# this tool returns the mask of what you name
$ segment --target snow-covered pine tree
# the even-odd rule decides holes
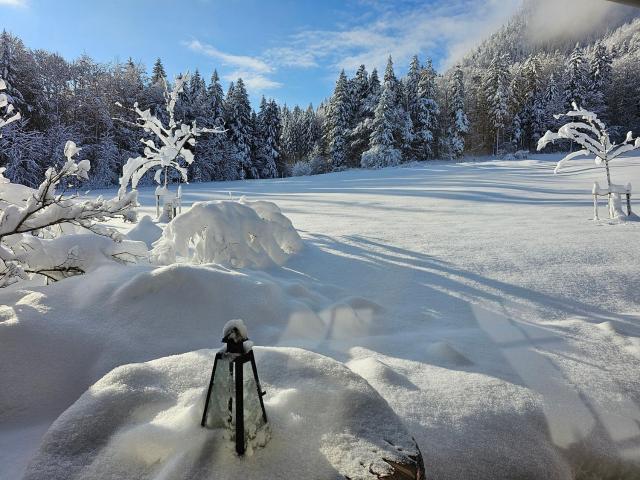
[[[22,93],[17,87],[18,83],[18,74],[16,66],[16,54],[18,49],[22,47],[21,41],[11,35],[5,29],[0,36],[0,78],[4,79],[5,85],[4,93],[7,97],[9,102],[17,110],[26,114],[30,112],[31,108],[26,102]]]
[[[417,82],[416,98],[412,120],[414,137],[413,146],[413,153],[416,159],[423,160],[434,157],[434,135],[438,125],[439,106],[436,100],[436,85],[435,83],[436,73],[432,66],[431,59],[428,59],[424,68],[420,69],[418,84]]]
[[[350,127],[350,116],[351,112],[348,83],[344,70],[342,70],[336,83],[335,89],[328,106],[326,121],[326,134],[331,164],[334,170],[338,170],[346,167],[348,163],[349,153],[349,144],[348,139]]]
[[[166,73],[164,67],[160,58],[157,58],[154,64],[152,71],[152,75],[150,80],[151,84],[162,84],[167,79]]]
[[[238,178],[238,167],[234,164],[235,158],[231,158],[230,146],[225,135],[208,135],[200,139],[196,145],[196,155],[198,159],[198,174],[203,181],[220,180],[234,180]],[[204,109],[206,116],[202,121],[201,126],[220,130],[224,130],[224,94],[217,71],[214,70],[207,88],[205,101],[206,105]]]
[[[402,142],[395,139],[400,136],[398,123],[402,115],[400,114],[401,106],[399,101],[400,95],[398,82],[393,71],[393,64],[390,56],[387,65],[381,94],[375,112],[370,139],[370,148],[362,154],[361,166],[365,168],[380,168],[388,166],[398,165],[402,159],[401,151],[395,146]]]
[[[361,155],[368,147],[369,139],[371,132],[371,124],[375,107],[371,105],[369,100],[370,92],[370,87],[368,74],[365,65],[360,65],[354,77],[351,82],[352,86],[352,101],[353,105],[352,126],[349,135],[350,166],[358,166]]]
[[[447,129],[446,139],[448,154],[450,157],[456,159],[462,157],[465,149],[465,137],[469,130],[469,122],[465,110],[465,100],[464,77],[463,72],[460,66],[456,66],[448,85],[449,110],[450,114],[449,125]]]
[[[594,111],[602,120],[607,121],[608,117],[607,115],[606,90],[610,85],[612,78],[612,59],[610,53],[602,40],[598,40],[589,51],[588,60],[589,72],[587,100],[590,110]]]
[[[573,102],[582,107],[588,108],[587,104],[589,89],[589,81],[587,65],[583,48],[577,43],[567,62],[565,73],[566,80],[564,92],[566,108],[570,108]]]
[[[414,55],[411,60],[408,72],[403,82],[404,88],[404,93],[403,106],[408,113],[414,129],[418,118],[419,101],[418,100],[418,85],[421,79],[421,74],[423,69],[417,55]]]
[[[498,154],[500,149],[501,139],[508,121],[509,85],[508,57],[504,54],[495,54],[483,80],[483,85],[488,106],[489,129],[495,139],[494,148],[494,154]]]
[[[235,84],[231,83],[227,94],[227,98],[225,104],[225,123],[227,130],[227,136],[234,152],[235,162],[238,168],[238,178],[242,179],[247,178],[258,178],[258,172],[252,163],[251,152],[251,108],[243,80],[240,77]]]
[[[256,166],[259,170],[260,178],[276,178],[278,175],[277,166],[279,154],[280,123],[278,108],[274,100],[267,101],[263,96],[256,122]]]

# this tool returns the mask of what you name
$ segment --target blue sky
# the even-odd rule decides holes
[[[352,74],[360,63],[383,70],[388,54],[393,56],[398,73],[404,73],[411,55],[430,56],[440,71],[450,66],[475,44],[504,22],[520,6],[521,0],[323,0],[182,0],[0,0],[0,26],[20,37],[28,47],[56,51],[71,60],[84,53],[101,62],[125,61],[130,56],[150,68],[157,57],[161,57],[169,75],[197,68],[208,79],[214,68],[218,69],[224,84],[240,76],[244,79],[254,102],[263,94],[284,103],[305,105],[310,102],[316,104],[330,94],[340,68]]]

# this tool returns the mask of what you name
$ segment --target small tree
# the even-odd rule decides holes
[[[573,110],[563,115],[553,115],[557,119],[564,117],[577,118],[582,121],[572,121],[559,128],[557,134],[549,131],[539,140],[537,150],[543,150],[548,144],[560,139],[567,139],[575,142],[582,146],[582,150],[570,153],[557,163],[554,173],[558,173],[559,169],[568,161],[579,156],[595,155],[595,164],[604,166],[606,173],[608,191],[612,194],[612,187],[610,171],[610,162],[624,153],[640,148],[640,137],[634,140],[632,132],[628,132],[625,141],[619,144],[612,144],[605,124],[599,119],[595,113],[580,108],[573,102]],[[613,199],[610,195],[610,203],[609,207],[611,213],[613,206]]]
[[[197,127],[195,121],[191,125],[175,122],[174,111],[179,94],[183,92],[185,84],[189,81],[189,74],[177,76],[171,92],[164,77],[159,78],[164,87],[165,106],[169,121],[167,126],[149,110],[141,110],[136,102],[131,110],[136,113],[138,119],[135,123],[124,120],[120,121],[143,129],[145,133],[154,135],[161,144],[157,145],[153,139],[140,139],[145,146],[144,155],[129,159],[124,166],[120,182],[119,197],[125,197],[129,183],[134,191],[140,179],[152,168],[159,167],[155,173],[154,179],[159,185],[163,184],[166,189],[169,176],[168,169],[172,168],[178,171],[183,181],[188,182],[187,167],[192,164],[195,158],[193,152],[189,149],[195,146],[197,137],[204,133],[224,133],[224,129],[218,128],[209,129]],[[116,103],[121,108],[122,104]]]

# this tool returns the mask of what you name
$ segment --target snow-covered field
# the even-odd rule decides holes
[[[575,161],[554,177],[555,156],[536,156],[520,161],[437,162],[373,171],[356,170],[313,177],[189,185],[184,189],[185,205],[201,200],[239,198],[274,201],[298,230],[306,246],[283,266],[258,272],[211,266],[104,266],[93,272],[48,286],[24,286],[0,291],[0,478],[17,479],[36,450],[45,431],[87,388],[117,366],[205,348],[218,348],[221,326],[231,318],[244,318],[257,345],[301,347],[338,359],[370,383],[402,419],[422,450],[428,479],[491,478],[639,478],[640,469],[640,223],[592,222],[591,186],[595,180],[603,182],[604,172],[590,160]],[[613,181],[640,186],[640,158],[625,158],[613,167]],[[142,189],[143,212],[153,214],[152,189]]]

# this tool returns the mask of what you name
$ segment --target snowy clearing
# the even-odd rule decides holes
[[[591,159],[573,161],[557,176],[552,173],[559,156],[538,156],[523,161],[438,162],[374,171],[357,170],[311,177],[186,185],[182,203],[245,198],[275,202],[298,230],[306,246],[283,266],[260,272],[207,265],[140,266],[105,265],[92,272],[45,287],[25,284],[0,291],[0,472],[0,478],[17,479],[39,445],[42,432],[85,391],[114,367],[205,348],[218,348],[220,328],[231,318],[243,318],[256,345],[302,347],[342,361],[380,392],[420,445],[428,478],[536,478],[565,479],[607,475],[633,479],[640,475],[640,289],[640,223],[592,222],[591,186],[604,175]],[[640,185],[640,158],[625,158],[613,165],[612,176],[616,183]],[[141,190],[142,214],[154,215],[153,188]]]

